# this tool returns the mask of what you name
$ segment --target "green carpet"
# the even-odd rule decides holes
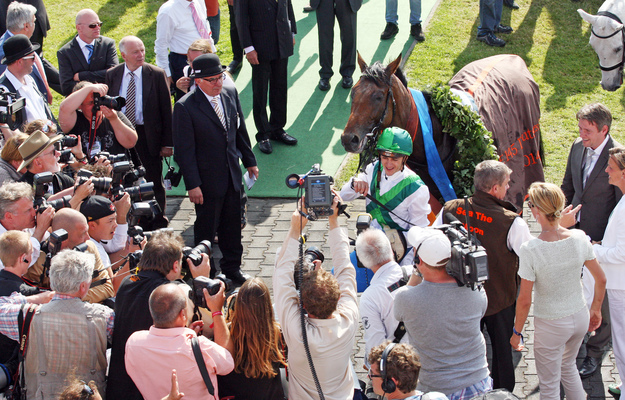
[[[298,31],[294,53],[289,59],[288,119],[285,129],[300,142],[295,146],[287,146],[272,140],[273,153],[269,155],[261,153],[255,141],[256,130],[252,114],[251,66],[246,60],[235,80],[238,89],[247,127],[260,170],[259,179],[248,193],[249,197],[296,197],[296,191],[285,187],[285,177],[292,173],[305,174],[315,162],[320,164],[325,174],[334,175],[347,154],[340,143],[340,136],[350,114],[350,91],[341,87],[341,77],[338,71],[340,63],[340,44],[338,23],[335,26],[334,63],[335,74],[331,80],[332,89],[324,93],[317,88],[319,78],[318,39],[315,13],[302,13],[306,0],[293,3]],[[392,40],[380,41],[379,37],[385,26],[385,2],[381,0],[365,0],[358,14],[358,30],[357,49],[368,64],[378,60],[387,63],[401,54],[406,55],[413,45],[408,18],[410,11],[408,2],[398,1],[399,32]],[[422,0],[422,18],[425,23],[435,5],[435,0]],[[170,192],[167,195],[184,195],[184,183]],[[360,71],[357,65],[354,82],[360,77]]]

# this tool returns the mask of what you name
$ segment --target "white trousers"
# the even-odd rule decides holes
[[[560,381],[564,388],[567,400],[585,400],[586,396],[576,364],[576,358],[578,351],[589,325],[589,314],[588,309],[584,308],[573,315],[557,319],[544,319],[535,317],[535,330],[534,349],[537,373],[539,381],[540,395],[540,400],[560,400]]]
[[[621,381],[625,380],[625,290],[608,289],[609,305],[610,311],[613,351],[615,356],[617,368]]]

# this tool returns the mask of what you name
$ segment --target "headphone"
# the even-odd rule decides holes
[[[383,350],[382,356],[380,362],[380,372],[382,380],[381,387],[384,393],[393,393],[396,389],[396,383],[391,379],[387,375],[387,370],[386,366],[388,357],[391,352],[397,343],[391,342],[393,343],[388,344],[384,351]]]

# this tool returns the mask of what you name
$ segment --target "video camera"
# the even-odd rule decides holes
[[[201,276],[193,279],[192,284],[192,291],[189,292],[189,297],[193,302],[196,307],[208,308],[204,297],[203,290],[205,287],[207,290],[209,295],[214,295],[220,291],[220,282],[224,282],[225,286],[225,294],[231,291],[233,286],[232,281],[222,274],[219,274],[213,279]]]
[[[454,216],[450,213],[446,213],[444,217],[452,223],[445,225],[438,226],[435,228],[442,230],[451,242],[451,258],[446,267],[448,274],[455,278],[459,286],[466,286],[475,289],[476,285],[481,285],[489,278],[487,256],[485,249],[473,235],[470,235],[461,222]],[[467,226],[469,226],[469,222],[467,217]]]
[[[308,216],[310,220],[315,220],[321,217],[326,217],[332,215],[333,211],[331,207],[334,196],[331,191],[331,186],[334,181],[331,176],[323,174],[319,164],[314,164],[309,172],[303,175],[291,174],[286,177],[286,186],[292,189],[304,187],[305,197],[305,206],[308,211]]]
[[[126,104],[126,99],[120,96],[116,96],[114,97],[106,95],[102,96],[98,93],[94,91],[93,94],[93,112],[99,111],[101,106],[109,107],[112,110],[120,111]]]
[[[0,107],[5,107],[5,111],[0,111],[0,124],[6,123],[12,131],[19,129],[26,120],[25,109],[26,102],[24,97],[20,97],[17,93],[6,92],[3,88],[0,88]]]
[[[67,195],[57,200],[48,201],[45,199],[45,195],[48,191],[48,185],[53,182],[53,174],[50,172],[44,172],[34,175],[33,184],[35,191],[33,206],[38,213],[43,213],[48,206],[53,207],[57,211],[62,208],[71,206],[69,202],[73,196]]]

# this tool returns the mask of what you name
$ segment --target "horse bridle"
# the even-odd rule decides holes
[[[611,34],[606,36],[601,36],[596,33],[591,26],[591,33],[600,39],[606,39],[610,38],[614,36],[620,32],[622,36],[622,42],[625,46],[625,25],[619,30],[617,30]],[[602,71],[608,72],[623,66],[625,63],[625,49],[624,47],[622,58],[620,62],[610,67],[605,67],[601,65],[601,62],[599,62],[599,66]],[[612,13],[608,11],[599,11],[596,16],[604,16],[609,18],[623,25],[623,24],[619,17]]]
[[[371,132],[366,134],[367,142],[361,154],[357,170],[358,172],[364,166],[368,165],[374,158],[377,137],[379,134],[379,129],[387,115],[389,106],[389,98],[392,105],[392,117],[391,121],[395,118],[396,110],[396,102],[392,91],[393,85],[392,76],[390,82],[385,101],[385,106],[382,114],[376,125],[372,128]]]

